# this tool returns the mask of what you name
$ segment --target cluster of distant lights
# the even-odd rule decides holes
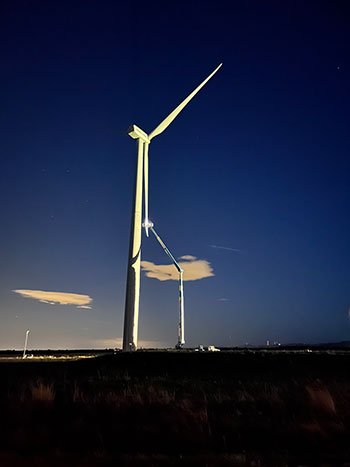
[[[57,355],[59,356],[51,355],[38,355],[28,354],[28,355],[20,357],[21,356],[12,357],[15,359],[25,359],[44,360],[48,360],[46,359],[55,360],[73,360],[84,359],[93,358],[97,355],[93,354],[89,355],[68,355],[70,354],[64,355]]]

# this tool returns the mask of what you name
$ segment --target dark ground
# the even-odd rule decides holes
[[[243,350],[230,352],[207,353],[191,352],[145,352],[100,355],[96,358],[74,361],[41,361],[33,360],[1,361],[0,366],[0,466],[125,466],[240,466],[273,466],[350,465],[350,351],[263,351]]]

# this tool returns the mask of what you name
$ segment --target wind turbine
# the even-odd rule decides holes
[[[26,353],[28,341],[28,337],[30,332],[30,330],[28,330],[26,331],[25,340],[23,354],[23,359],[26,358]]]
[[[129,128],[128,133],[131,138],[138,140],[138,149],[135,184],[133,208],[130,237],[125,307],[124,321],[123,348],[124,351],[132,351],[137,350],[140,283],[141,241],[141,236],[142,198],[143,178],[144,180],[144,220],[143,224],[147,238],[149,235],[149,230],[153,225],[148,216],[148,157],[149,145],[152,139],[162,133],[200,90],[214,75],[222,65],[222,63],[179,105],[149,134],[145,133],[142,129],[135,125],[133,125]]]

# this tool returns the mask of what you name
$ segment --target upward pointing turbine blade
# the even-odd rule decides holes
[[[190,101],[200,90],[214,75],[219,69],[222,65],[222,63],[193,91],[178,107],[176,107],[157,127],[148,135],[150,140],[156,136],[162,133],[172,122],[183,109]]]

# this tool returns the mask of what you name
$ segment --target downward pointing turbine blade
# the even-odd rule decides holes
[[[149,179],[148,172],[148,152],[149,144],[145,142],[144,149],[144,204],[144,213],[145,217],[144,218],[144,226],[147,238],[149,235],[148,228],[149,228],[148,207],[148,177]]]
[[[222,65],[222,63],[193,91],[178,107],[177,107],[148,135],[150,140],[164,131],[172,122],[183,109],[190,101],[200,90],[212,77],[219,69]]]

